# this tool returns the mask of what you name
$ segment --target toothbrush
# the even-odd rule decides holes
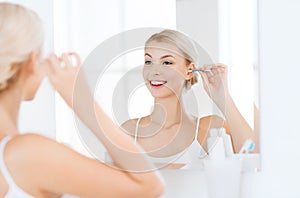
[[[249,140],[246,140],[241,149],[239,153],[240,154],[244,152],[247,154],[251,151],[254,150],[255,146],[255,144],[251,139],[247,139]]]

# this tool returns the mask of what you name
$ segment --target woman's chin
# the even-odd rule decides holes
[[[26,98],[22,101],[31,101],[36,97],[31,97],[30,98]]]
[[[30,101],[34,100],[36,93],[31,93],[33,94],[27,94],[23,99],[23,101]]]
[[[173,95],[174,95],[174,93],[170,93],[162,92],[164,93],[155,92],[151,92],[151,95],[155,98],[167,98]]]

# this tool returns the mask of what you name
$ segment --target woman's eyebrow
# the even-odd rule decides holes
[[[149,53],[145,53],[145,56],[148,56],[152,58],[152,57]]]
[[[176,59],[174,56],[170,55],[165,55],[160,58],[161,59],[162,59],[170,57]]]

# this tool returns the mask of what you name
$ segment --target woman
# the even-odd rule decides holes
[[[197,64],[199,57],[194,44],[185,34],[172,30],[165,30],[151,36],[146,42],[144,50],[145,52],[145,63],[143,69],[143,76],[147,87],[154,98],[154,108],[150,115],[137,119],[127,120],[122,126],[144,149],[147,152],[154,162],[165,164],[177,161],[176,165],[172,164],[173,168],[180,168],[187,164],[191,165],[198,157],[206,155],[208,149],[206,144],[208,133],[210,128],[225,128],[227,133],[232,137],[234,151],[236,152],[240,150],[244,142],[249,138],[255,140],[253,132],[236,107],[229,93],[227,85],[227,66],[220,64],[204,65],[201,69]],[[198,80],[193,70],[199,70],[205,90],[213,101],[224,115],[225,119],[215,115],[206,116],[201,118],[195,117],[189,114],[184,107],[182,99],[183,91],[191,88]]]
[[[162,193],[163,187],[162,181],[156,172],[149,171],[152,167],[140,152],[142,150],[136,146],[133,141],[121,132],[92,98],[79,66],[72,66],[69,55],[75,56],[79,62],[77,54],[64,54],[59,58],[53,54],[43,61],[40,57],[43,38],[43,33],[39,17],[33,12],[21,6],[7,3],[0,3],[0,124],[0,197],[10,198],[23,197],[45,197],[49,198],[65,196],[69,194],[86,197],[157,197]],[[104,144],[112,157],[118,169],[109,166],[81,155],[65,146],[45,137],[35,134],[28,133],[23,135],[19,134],[17,123],[19,108],[22,101],[33,99],[42,80],[45,73],[54,87],[61,95],[68,105],[74,109],[79,116]],[[83,97],[72,99],[74,95],[73,90],[74,86],[82,88]],[[81,106],[90,101],[95,110],[96,119],[90,116],[91,110]],[[133,157],[136,164],[129,164]],[[117,148],[113,146],[115,144],[122,145]],[[139,173],[129,171],[139,171]]]

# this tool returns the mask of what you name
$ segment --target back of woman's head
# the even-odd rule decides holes
[[[22,63],[28,60],[29,56],[32,51],[36,51],[41,54],[41,49],[43,44],[44,36],[42,25],[41,21],[36,13],[30,10],[19,5],[12,4],[8,3],[0,3],[0,92],[4,90],[8,87],[10,82],[15,78],[22,65]]]
[[[199,61],[199,57],[197,49],[195,45],[195,42],[186,35],[178,31],[167,29],[155,34],[154,34],[146,41],[145,46],[148,46],[151,42],[155,41],[156,42],[161,42],[170,44],[178,48],[183,55],[187,62],[187,64],[192,63],[192,62],[197,66]],[[198,79],[196,75],[191,79],[186,81],[185,87],[188,89],[193,85],[197,83]]]

